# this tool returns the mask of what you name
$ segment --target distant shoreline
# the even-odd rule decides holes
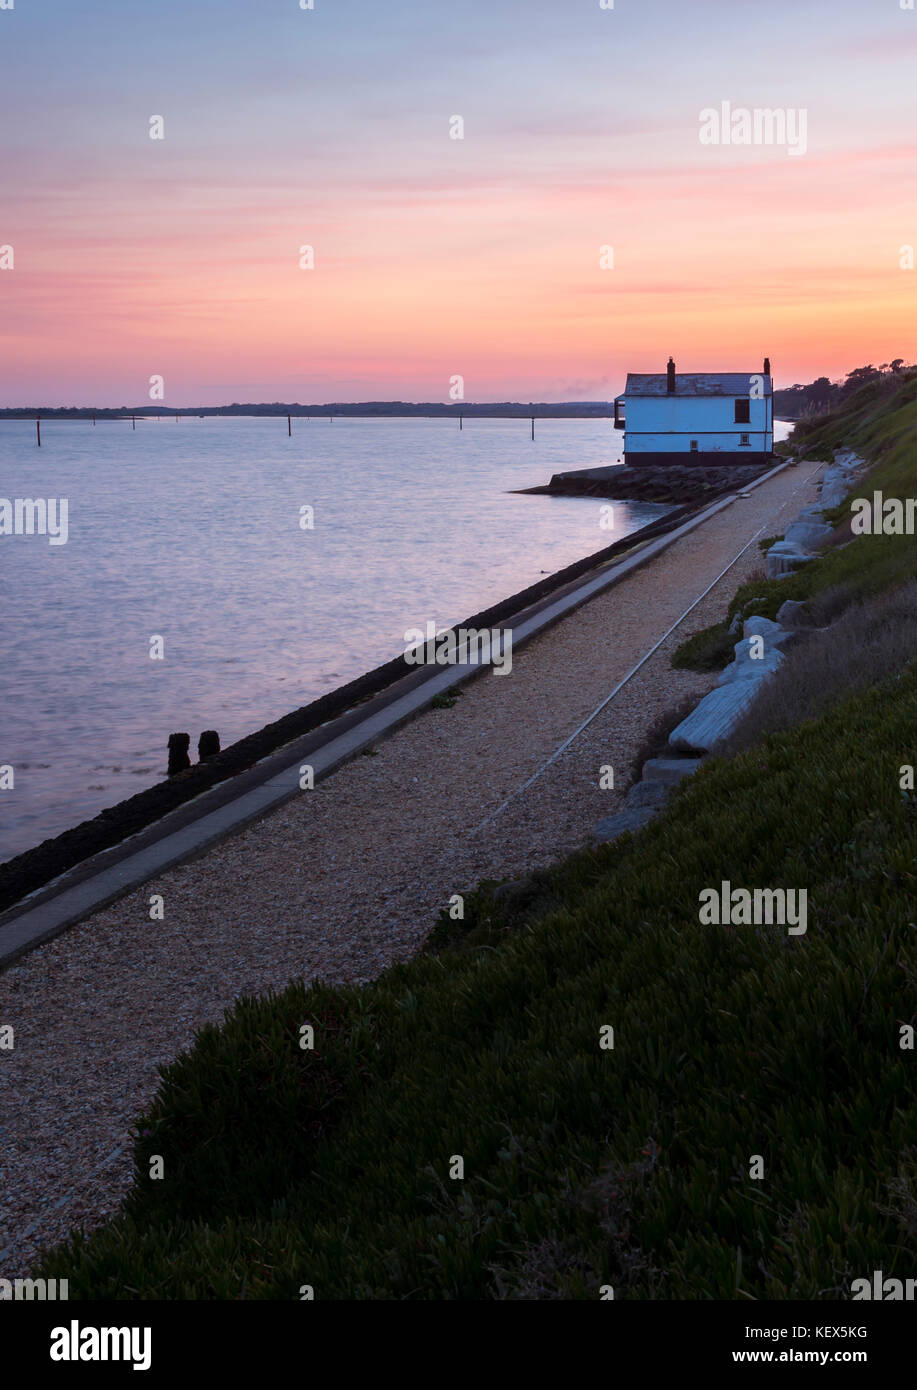
[[[0,420],[74,420],[123,421],[128,419],[225,418],[362,418],[437,418],[460,419],[487,418],[512,419],[608,419],[614,416],[614,402],[461,403],[457,404],[388,402],[305,404],[294,403],[250,404],[209,407],[202,406],[173,408],[147,405],[131,407],[56,407],[40,406],[0,408]],[[798,417],[781,409],[778,419],[793,424]]]
[[[614,416],[613,402],[546,403],[485,403],[463,402],[457,404],[388,402],[305,404],[293,403],[245,404],[211,407],[169,407],[145,405],[132,407],[54,407],[40,406],[0,408],[0,419],[76,419],[121,420],[128,418],[225,417],[278,418],[293,417],[438,418],[608,418]]]

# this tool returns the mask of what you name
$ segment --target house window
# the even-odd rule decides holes
[[[735,423],[750,423],[750,399],[735,399]]]
[[[694,452],[698,451],[698,440],[690,440],[690,451]]]
[[[744,433],[740,435],[740,447],[750,447],[750,437],[748,433]]]

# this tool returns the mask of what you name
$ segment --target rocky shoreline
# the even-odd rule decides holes
[[[724,493],[746,487],[778,462],[777,456],[770,456],[762,463],[751,463],[745,467],[693,464],[681,466],[653,465],[638,467],[618,465],[553,475],[548,484],[519,490],[530,495],[583,496],[679,505],[703,504]]]
[[[780,606],[774,622],[762,616],[737,614],[730,629],[739,639],[734,646],[734,658],[723,670],[715,686],[669,734],[667,755],[648,760],[627,795],[624,805],[614,816],[604,818],[596,825],[595,838],[601,844],[642,828],[664,808],[675,785],[701,768],[704,759],[722,752],[759,693],[762,684],[772,678],[784,660],[785,650],[801,640],[806,627],[805,604],[789,599]],[[786,578],[816,557],[833,536],[835,528],[824,520],[824,514],[843,502],[868,464],[850,449],[835,450],[835,462],[826,469],[818,486],[819,500],[802,508],[782,537],[767,550],[766,579]]]

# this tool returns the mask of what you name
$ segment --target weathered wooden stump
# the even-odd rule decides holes
[[[207,730],[202,732],[199,739],[198,748],[199,761],[204,762],[220,753],[220,736],[216,730]]]
[[[189,768],[191,764],[189,755],[190,737],[189,733],[179,732],[170,735],[168,742],[168,776],[173,776]]]

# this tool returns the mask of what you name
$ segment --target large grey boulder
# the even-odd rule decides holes
[[[629,790],[625,799],[624,810],[630,810],[635,808],[652,807],[659,810],[665,804],[671,794],[672,785],[659,780],[643,780],[633,785]]]
[[[677,784],[686,777],[694,774],[704,764],[701,758],[680,757],[660,757],[649,760],[643,764],[642,773],[643,782],[656,781],[673,785]]]
[[[794,545],[803,551],[810,552],[818,550],[828,542],[833,534],[833,528],[826,523],[807,520],[797,521],[787,528],[784,537],[786,543]]]
[[[597,824],[594,834],[598,843],[607,843],[628,832],[635,833],[649,823],[657,813],[658,807],[644,806],[626,809],[614,816],[603,819]]]
[[[790,640],[791,634],[784,629],[779,623],[759,615],[753,615],[745,620],[743,631],[745,639],[755,636],[759,636],[763,639],[766,651],[770,646],[779,648]]]
[[[756,697],[760,683],[755,680],[734,680],[714,688],[699,704],[669,735],[669,746],[677,751],[692,754],[714,753],[726,742]]]
[[[597,840],[605,843],[626,832],[634,832],[641,829],[663,809],[673,790],[673,783],[657,780],[641,780],[632,785],[627,794],[623,809],[617,815],[606,818],[599,822],[594,833]]]
[[[813,625],[805,602],[790,600],[786,600],[777,611],[776,618],[777,622],[785,628],[805,628]]]
[[[670,733],[668,746],[681,753],[713,753],[724,745],[755,699],[763,684],[775,674],[785,658],[782,648],[799,640],[799,634],[763,616],[755,615],[745,619],[742,640],[735,645],[735,661],[723,671],[717,687]],[[751,638],[762,638],[763,650],[760,656],[754,655]]]
[[[725,685],[737,680],[769,678],[783,662],[785,649],[799,641],[799,633],[757,614],[745,620],[743,639],[735,645],[735,660],[724,669],[718,684]],[[760,648],[749,640],[754,637],[761,637],[763,645],[760,655],[754,655]]]
[[[855,484],[856,478],[856,470],[837,464],[827,467],[822,477],[819,499],[819,506],[824,509],[834,508],[843,502]]]
[[[722,687],[740,681],[755,682],[774,674],[784,659],[783,654],[775,647],[765,648],[764,654],[758,658],[751,658],[747,641],[737,644],[735,661],[725,668],[717,684]]]
[[[745,620],[743,638],[734,646],[735,660],[724,669],[718,683],[722,685],[740,679],[759,679],[774,672],[782,660],[781,646],[792,637],[790,632],[784,630],[776,623],[762,616],[753,616]],[[751,637],[760,637],[763,644],[760,655],[753,655],[760,650],[756,642],[752,648]]]
[[[767,579],[774,579],[783,577],[794,573],[811,560],[813,556],[804,552],[797,547],[784,541],[778,541],[767,551],[765,561],[765,571]]]
[[[835,453],[834,463],[829,463],[824,474],[830,474],[836,477],[853,477],[853,474],[859,473],[860,469],[863,465],[863,459],[858,459],[854,453]]]

